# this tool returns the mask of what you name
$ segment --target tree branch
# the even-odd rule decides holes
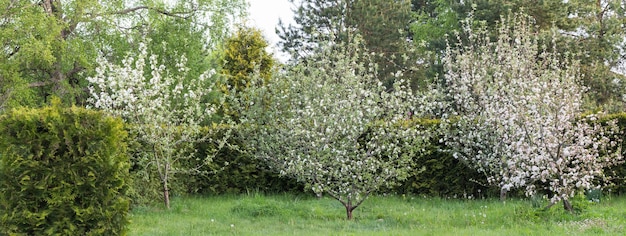
[[[76,62],[75,61],[73,69],[66,73],[66,77],[69,78],[73,77],[76,74],[86,69],[85,67],[81,66]]]
[[[145,10],[154,11],[159,13],[165,15],[173,17],[177,17],[185,19],[189,18],[191,13],[192,14],[197,11],[197,7],[189,11],[182,11],[172,12],[157,8],[148,6],[137,6],[135,7],[129,8],[122,10],[114,12],[107,13],[107,14],[116,15],[122,15],[141,10]],[[187,15],[188,16],[183,16],[183,15]]]
[[[41,81],[39,82],[34,82],[29,84],[28,87],[32,88],[33,87],[41,87],[46,86],[52,83],[49,81]]]

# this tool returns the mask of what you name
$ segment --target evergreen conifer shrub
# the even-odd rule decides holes
[[[12,110],[0,116],[0,235],[124,235],[128,223],[129,199],[126,195],[129,184],[129,162],[124,141],[126,134],[121,120],[108,117],[99,112],[76,107],[62,108],[54,101],[52,106],[37,109],[23,108]]]

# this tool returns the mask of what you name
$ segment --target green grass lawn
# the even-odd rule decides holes
[[[389,197],[379,196],[370,197],[354,213],[355,220],[349,222],[345,218],[345,210],[341,204],[333,199],[308,197],[289,195],[273,195],[249,194],[236,196],[188,197],[173,199],[171,210],[165,210],[162,206],[144,207],[136,207],[131,214],[130,235],[482,235],[626,235],[626,197],[616,197],[604,199],[599,203],[592,203],[582,200],[574,203],[587,208],[575,214],[566,213],[562,209],[562,205],[556,205],[549,210],[535,207],[538,203],[528,200],[511,200],[504,202],[496,200],[467,200],[393,196]]]

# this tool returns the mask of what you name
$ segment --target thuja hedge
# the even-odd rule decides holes
[[[498,196],[500,190],[495,187],[487,185],[485,175],[470,168],[460,160],[453,157],[444,144],[438,142],[439,137],[434,137],[429,147],[429,151],[424,155],[414,157],[414,170],[413,175],[393,190],[399,193],[407,193],[432,196],[449,197],[489,197]],[[606,179],[598,180],[598,184],[602,183],[604,185],[603,192],[614,194],[626,194],[626,161],[617,165],[606,168],[603,170],[606,175]],[[617,124],[622,133],[622,155],[626,155],[626,117],[626,113],[618,113],[601,116],[597,122],[605,124],[610,120],[617,120]],[[428,127],[435,127],[439,124],[439,120],[415,119],[416,124]],[[512,192],[511,195],[520,195],[524,193]]]
[[[270,193],[284,192],[303,193],[305,186],[292,179],[279,176],[276,171],[272,171],[261,161],[253,157],[246,149],[246,145],[235,130],[228,141],[234,147],[226,147],[221,150],[208,165],[203,165],[203,157],[210,155],[207,151],[215,148],[215,144],[205,142],[197,144],[197,158],[191,158],[181,163],[183,169],[191,169],[200,166],[197,172],[179,173],[172,180],[172,195],[189,194],[234,194],[255,191]],[[453,157],[445,145],[439,142],[440,137],[435,136],[427,147],[425,152],[418,156],[413,157],[412,167],[414,171],[410,177],[392,189],[381,189],[380,193],[408,194],[456,198],[465,198],[498,197],[500,191],[496,187],[486,185],[486,176],[470,168],[460,160]],[[142,170],[145,164],[134,161],[132,165],[131,172],[135,178],[135,186],[132,192],[135,203],[143,203],[158,200],[161,195],[159,191],[158,179],[155,172],[147,176]],[[604,170],[607,175],[605,191],[618,194],[626,193],[626,164],[621,164]],[[626,114],[613,114],[599,119],[603,123],[611,119],[617,119],[621,130],[626,131]],[[414,124],[436,129],[439,124],[439,120],[413,119]],[[211,132],[219,136],[223,132]],[[509,196],[515,196],[517,192],[511,192]],[[138,149],[141,145],[133,145]],[[221,137],[212,137],[218,139]]]
[[[303,191],[304,185],[291,178],[279,176],[277,172],[270,170],[268,166],[262,161],[252,156],[237,130],[235,129],[228,141],[231,145],[223,148],[216,154],[208,165],[202,165],[200,169],[200,175],[183,175],[182,178],[186,180],[186,188],[189,193],[196,193],[213,195],[220,194],[234,194],[250,192],[279,193],[285,192],[296,193]],[[211,155],[205,150],[212,150],[216,144],[204,142],[198,144],[199,156]],[[191,159],[185,164],[189,167],[198,166],[197,159]],[[216,135],[223,135],[223,132],[217,132]]]
[[[128,222],[129,199],[126,195],[129,178],[128,170],[129,161],[125,151],[123,124],[121,120],[108,117],[99,112],[76,107],[62,108],[54,101],[52,106],[37,109],[22,108],[9,111],[0,117],[0,235],[119,235],[125,233]]]
[[[603,180],[606,185],[603,190],[610,193],[617,194],[626,194],[626,162],[619,163],[620,164],[606,168],[604,171],[606,175],[607,179]],[[603,124],[610,120],[617,120],[617,124],[621,132],[622,142],[620,146],[622,147],[622,155],[626,157],[626,113],[622,113],[612,114],[600,117],[599,121]]]
[[[305,189],[303,185],[292,179],[278,176],[277,172],[271,170],[261,161],[253,157],[250,153],[246,152],[246,145],[234,130],[234,134],[228,141],[237,148],[226,147],[219,152],[208,165],[202,165],[199,174],[178,174],[172,187],[176,190],[173,194],[222,194],[243,193],[251,191],[257,191],[273,193],[280,192],[293,192],[300,193]],[[380,189],[381,193],[409,194],[444,197],[470,198],[495,197],[499,197],[499,188],[486,185],[486,176],[468,167],[464,162],[453,157],[445,145],[439,142],[440,137],[434,137],[430,144],[422,155],[413,157],[412,170],[410,177],[392,189]],[[620,194],[626,193],[626,164],[621,164],[604,170],[607,175],[605,191]],[[189,168],[201,165],[201,158],[209,154],[204,150],[211,150],[213,143],[198,143],[198,159],[192,158],[182,164]],[[626,114],[613,114],[601,118],[600,122],[604,123],[611,119],[618,119],[618,124],[622,130],[626,131]],[[414,124],[430,128],[436,128],[439,124],[439,120],[419,119],[413,119]],[[150,189],[144,189],[138,192],[147,193]],[[150,185],[146,184],[137,187],[145,188]],[[153,196],[158,197],[158,188]],[[510,196],[515,196],[516,192],[511,192]]]
[[[194,194],[208,195],[235,194],[250,192],[279,193],[287,192],[296,193],[302,192],[304,186],[296,181],[285,177],[280,177],[275,171],[270,171],[264,163],[250,155],[245,144],[237,132],[236,127],[223,125],[210,128],[206,127],[202,128],[209,137],[205,141],[196,143],[196,152],[189,157],[181,159],[175,163],[176,173],[170,176],[170,195],[175,196]],[[130,173],[133,179],[133,187],[130,192],[133,204],[141,205],[155,203],[163,200],[159,178],[151,163],[140,155],[150,154],[149,147],[141,143],[132,130],[132,125],[126,125],[130,137],[128,141],[131,164]],[[213,141],[222,139],[227,130],[231,131],[231,135],[227,141],[230,145],[225,146],[216,153],[212,153],[218,144]],[[212,158],[208,163],[204,160],[208,157]]]
[[[234,144],[236,148],[226,147],[217,154],[209,165],[202,166],[201,174],[191,175],[179,175],[176,181],[182,181],[179,186],[184,186],[187,193],[218,194],[244,193],[250,191],[256,191],[273,193],[280,192],[303,193],[305,186],[287,177],[282,177],[267,167],[261,160],[254,158],[251,153],[246,152],[246,144],[242,142],[240,138],[235,131],[233,136],[229,139],[229,143]],[[409,178],[394,188],[390,189],[381,189],[380,193],[413,194],[447,197],[473,197],[487,196],[492,193],[496,195],[500,191],[484,185],[485,176],[469,168],[463,163],[457,159],[453,158],[451,154],[444,151],[445,147],[438,142],[439,138],[435,136],[424,155],[414,157],[412,167],[414,171]],[[439,125],[438,120],[414,119],[414,123],[424,126],[435,127]],[[210,143],[199,143],[198,148],[198,153],[201,157],[209,147]],[[194,159],[189,159],[186,167],[193,167],[200,163]]]

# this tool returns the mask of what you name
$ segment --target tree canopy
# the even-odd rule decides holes
[[[94,62],[98,56],[103,55],[120,60],[131,51],[137,51],[136,39],[146,37],[162,37],[159,41],[166,40],[170,44],[185,43],[175,38],[155,34],[151,27],[159,27],[155,19],[165,17],[172,21],[188,21],[184,27],[188,32],[197,32],[211,38],[209,42],[215,44],[225,37],[229,23],[243,8],[243,0],[233,0],[180,2],[167,3],[159,0],[138,2],[118,0],[104,2],[93,0],[74,0],[70,1],[44,0],[35,2],[24,0],[2,0],[0,12],[0,39],[3,49],[0,53],[0,93],[0,108],[20,105],[37,106],[43,104],[51,94],[61,97],[66,104],[85,104],[87,93],[85,78],[94,72]],[[186,49],[179,46],[179,50]]]
[[[332,42],[337,44],[350,42],[355,34],[361,35],[367,50],[375,55],[368,58],[377,65],[377,78],[384,82],[389,88],[393,82],[393,78],[398,77],[409,80],[409,74],[414,73],[415,61],[412,60],[411,44],[407,41],[408,35],[408,27],[411,20],[411,3],[407,0],[396,1],[374,0],[335,0],[331,1],[319,0],[304,0],[294,11],[296,25],[285,25],[280,23],[277,30],[282,41],[279,44],[283,51],[291,55],[293,62],[304,60],[320,49],[320,42]],[[292,4],[297,1],[291,0]]]
[[[388,91],[376,77],[376,71],[362,65],[362,57],[370,56],[362,46],[363,41],[356,35],[353,42],[339,45],[327,45],[306,64],[302,64],[291,69],[265,86],[252,87],[242,96],[237,96],[242,122],[242,132],[254,155],[263,160],[283,175],[290,176],[304,183],[316,193],[324,193],[341,202],[346,209],[348,219],[352,219],[352,212],[372,193],[383,186],[389,186],[406,177],[410,168],[411,155],[414,149],[420,149],[428,139],[428,133],[408,121],[417,98],[403,80],[395,81],[393,91]],[[255,98],[250,100],[241,97]]]
[[[471,15],[475,24],[486,24],[493,38],[497,31],[497,24],[503,16],[522,11],[529,15],[533,18],[533,24],[538,27],[542,43],[548,44],[553,42],[552,37],[558,37],[555,43],[559,44],[558,48],[562,54],[570,54],[581,62],[583,84],[591,89],[585,95],[585,109],[591,110],[597,107],[612,111],[620,111],[625,107],[621,97],[624,92],[624,72],[616,73],[625,55],[623,50],[626,34],[623,23],[626,19],[626,7],[618,0],[584,1],[536,1],[520,0],[510,1],[498,0],[494,1],[490,0],[454,1],[442,0],[413,0],[413,10],[416,14],[416,19],[411,25],[411,34],[421,56],[426,63],[428,77],[442,76],[444,72],[441,61],[446,44],[446,36],[453,36],[457,32],[463,32],[459,23]],[[559,34],[552,34],[554,28],[559,30]],[[448,39],[452,41],[457,40],[453,37]]]
[[[515,14],[503,19],[498,27],[497,40],[492,42],[486,27],[465,26],[469,42],[468,46],[448,47],[444,59],[446,71],[445,76],[451,111],[443,116],[447,143],[456,157],[466,161],[477,170],[486,174],[489,183],[499,186],[503,192],[519,187],[524,188],[527,196],[532,196],[539,191],[547,191],[553,204],[562,200],[567,211],[574,210],[568,200],[580,190],[588,190],[594,186],[594,179],[602,176],[602,168],[615,164],[622,158],[615,120],[604,127],[596,122],[597,117],[593,115],[581,120],[584,87],[579,82],[579,62],[559,53],[554,42],[552,47],[542,46],[537,32],[538,26],[533,25],[533,19],[524,14]]]

